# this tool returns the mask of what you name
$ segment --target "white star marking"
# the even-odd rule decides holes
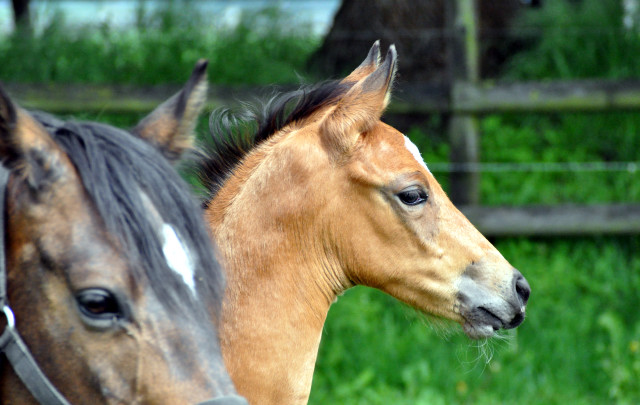
[[[405,139],[405,146],[411,153],[418,163],[421,165],[430,173],[430,172],[426,164],[423,159],[419,150],[415,144],[405,135],[404,137]]]
[[[185,246],[180,240],[174,229],[171,225],[165,223],[162,227],[163,245],[163,252],[169,267],[179,275],[180,275],[193,294],[196,295],[195,281],[194,276],[194,268],[193,261]]]

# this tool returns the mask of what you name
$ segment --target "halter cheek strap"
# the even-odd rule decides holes
[[[70,405],[56,389],[42,372],[15,327],[15,320],[14,315],[8,303],[6,289],[7,275],[5,251],[5,206],[6,188],[10,171],[0,164],[0,306],[6,320],[6,326],[0,338],[0,352],[4,354],[12,366],[16,374],[25,385],[36,400],[42,404],[61,405]]]
[[[0,338],[0,349],[5,355],[12,365],[15,372],[36,400],[41,404],[64,405],[69,405],[65,398],[61,395],[42,372],[40,369],[20,336],[14,326],[8,323],[3,334]],[[9,306],[4,306],[3,310],[7,316],[7,309],[12,316]],[[8,320],[11,320],[8,315]]]

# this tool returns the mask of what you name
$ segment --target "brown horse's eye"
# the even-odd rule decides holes
[[[420,188],[415,188],[404,190],[397,194],[398,197],[402,203],[406,205],[413,206],[420,204],[427,201],[428,195],[426,191]]]
[[[115,318],[120,318],[122,314],[121,308],[116,297],[112,293],[107,290],[99,288],[90,288],[79,291],[76,295],[76,298],[80,311],[84,316],[94,320],[112,320]]]

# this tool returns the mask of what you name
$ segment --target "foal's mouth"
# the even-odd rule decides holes
[[[477,306],[461,313],[463,320],[462,326],[465,333],[470,339],[479,339],[492,337],[495,333],[501,329],[512,329],[522,324],[525,318],[525,308],[523,305],[519,310],[511,311],[505,311],[500,308],[492,308],[485,306]]]

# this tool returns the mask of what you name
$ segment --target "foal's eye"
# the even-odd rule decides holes
[[[427,192],[423,189],[419,188],[410,189],[404,190],[397,194],[398,197],[403,204],[411,206],[419,205],[427,200],[428,196]]]
[[[89,289],[80,290],[76,295],[76,299],[81,313],[85,316],[93,320],[111,320],[122,317],[122,309],[117,299],[114,294],[107,290],[99,288],[87,288]]]

